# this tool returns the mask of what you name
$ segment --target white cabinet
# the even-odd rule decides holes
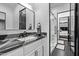
[[[42,51],[43,53],[42,48],[42,46],[41,46],[36,50],[35,51],[35,56],[42,56]]]
[[[23,51],[24,51],[24,54],[25,56],[28,56],[28,54],[30,55],[30,54],[33,54],[32,52],[34,51],[34,54],[36,55],[36,52],[35,51],[37,51],[41,45],[42,47],[41,40],[36,41],[24,46],[23,50],[24,49]],[[29,53],[31,53],[29,54]]]
[[[2,55],[3,56],[23,56],[23,47],[19,48],[17,48],[17,49],[7,53]]]
[[[32,51],[25,56],[35,56],[35,51]]]
[[[24,45],[24,49],[23,52],[24,50],[24,55],[27,56],[47,56],[48,55],[47,52],[47,45],[46,41],[47,37],[43,38],[39,40],[25,46]]]
[[[46,53],[46,42],[45,44],[46,38],[41,38],[43,39],[40,39],[34,42],[30,43],[27,44],[23,46],[12,51],[4,54],[1,56],[44,56]]]
[[[41,46],[32,51],[29,51],[31,52],[26,55],[27,56],[42,56],[42,47]]]
[[[27,49],[30,51],[26,54],[24,55],[29,56],[46,56],[47,54],[47,49],[46,42],[46,38],[47,37],[43,38],[42,39],[35,42],[28,46],[30,47],[24,49],[28,50]],[[30,48],[32,49],[29,49]],[[26,52],[26,51],[25,50],[25,52]]]

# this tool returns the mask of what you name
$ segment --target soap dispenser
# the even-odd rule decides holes
[[[37,25],[37,35],[40,36],[41,36],[41,24],[39,22]]]

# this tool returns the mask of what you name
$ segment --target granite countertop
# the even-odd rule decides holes
[[[34,39],[29,40],[31,41],[25,40],[23,41],[17,40],[20,39],[26,38],[27,39],[27,37],[20,37],[22,38],[18,37],[18,35],[15,35],[11,36],[13,35],[7,36],[6,40],[0,40],[0,55],[2,55],[3,54],[11,51],[21,47],[24,45],[30,44],[45,37],[46,37],[47,34],[46,33],[42,33],[41,36],[38,36],[34,34],[33,33],[30,37],[33,36],[36,38]],[[29,35],[27,36],[29,37]]]

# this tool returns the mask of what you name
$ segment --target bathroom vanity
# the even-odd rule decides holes
[[[0,55],[3,56],[44,56],[45,54],[46,49],[45,51],[45,49],[46,45],[45,47],[46,42],[45,44],[46,37],[47,37],[45,33],[42,33],[41,36],[38,36],[34,34],[26,36],[27,37],[20,37],[22,38],[18,37],[10,38],[12,37],[9,38],[8,36],[9,42],[7,43],[8,42],[4,43],[3,42],[2,48],[0,44]],[[18,35],[17,33],[16,37]],[[7,40],[7,39],[6,38],[6,40]]]
[[[47,47],[47,41],[46,43],[47,36],[47,32],[42,32],[41,28],[41,24],[40,22],[40,26],[37,26],[35,23],[35,12],[32,8],[30,9],[29,7],[25,6],[21,5],[23,4],[17,3],[11,3],[13,4],[5,3],[0,3],[0,7],[1,5],[0,9],[3,9],[1,10],[0,11],[0,55],[3,56],[42,56],[46,55],[47,49],[46,51]],[[32,7],[29,3],[28,5],[31,7]],[[12,8],[13,7],[15,8]]]

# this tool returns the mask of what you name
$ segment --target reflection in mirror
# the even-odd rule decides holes
[[[35,19],[35,15],[34,11],[25,6],[21,5],[23,4],[17,3],[0,3],[0,30],[33,30],[35,27],[35,20],[34,17]]]
[[[22,29],[20,30],[25,29],[26,29],[26,8],[25,8],[20,11],[19,12],[19,29]]]

